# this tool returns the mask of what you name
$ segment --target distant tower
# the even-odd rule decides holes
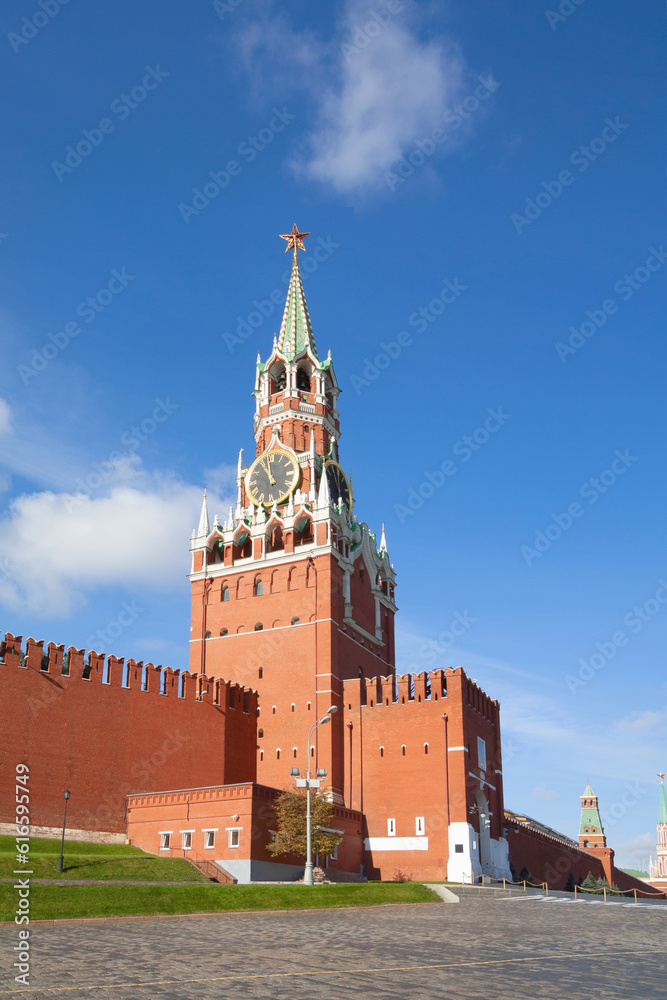
[[[661,772],[658,776],[661,782],[659,813],[657,828],[658,835],[657,856],[655,863],[651,857],[649,871],[649,877],[652,883],[662,886],[667,878],[667,795],[665,791],[664,780],[665,775]],[[661,884],[655,881],[661,879]]]
[[[587,849],[594,848],[607,848],[606,839],[600,818],[597,798],[588,782],[581,799],[581,818],[579,840],[579,846]]]

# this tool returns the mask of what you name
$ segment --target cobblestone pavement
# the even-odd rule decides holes
[[[32,925],[30,989],[15,984],[11,970],[17,928],[4,926],[0,939],[3,960],[0,997],[67,998],[82,1000],[191,1000],[254,998],[305,1000],[344,998],[379,1000],[505,1000],[667,998],[667,908],[579,904],[566,900],[534,898],[391,906],[369,909],[266,912],[97,924]]]

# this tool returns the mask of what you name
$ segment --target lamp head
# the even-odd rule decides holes
[[[69,799],[71,793],[70,792],[67,788],[63,793],[64,799],[67,800]]]

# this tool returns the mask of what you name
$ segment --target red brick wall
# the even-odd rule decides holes
[[[379,851],[366,854],[367,874],[388,879],[399,877],[442,879],[447,877],[449,822],[468,822],[477,828],[478,816],[469,810],[476,805],[475,796],[480,787],[477,763],[477,735],[487,741],[487,768],[485,791],[491,815],[491,838],[501,837],[503,807],[498,708],[460,669],[419,674],[344,683],[345,734],[343,752],[345,763],[344,788],[346,804],[365,813],[367,838],[388,838],[388,819],[395,819],[395,838],[417,837],[416,817],[423,817],[428,851]]]
[[[258,690],[260,709],[257,760],[258,780],[271,787],[285,788],[290,766],[305,769],[307,762],[307,736],[310,725],[334,703],[340,710],[330,726],[319,728],[315,738],[316,752],[310,763],[328,769],[328,783],[337,795],[342,795],[342,678],[370,677],[393,670],[393,664],[388,662],[389,651],[393,648],[393,617],[383,622],[390,642],[378,649],[360,645],[358,634],[344,625],[343,575],[336,557],[326,553],[315,557],[314,566],[297,550],[292,561],[276,566],[252,561],[232,567],[225,574],[212,580],[205,605],[203,599],[203,580],[192,583],[191,669],[233,679]],[[364,625],[374,635],[374,602],[368,570],[356,598]],[[262,578],[262,596],[252,596],[256,578]],[[223,583],[229,587],[230,600],[221,601]],[[212,637],[202,642],[202,636],[208,630]],[[290,625],[294,616],[299,619],[299,625]],[[227,635],[220,637],[220,630],[226,628]],[[259,622],[264,628],[254,631]]]
[[[300,865],[304,863],[304,857],[271,855],[267,849],[271,830],[276,828],[274,801],[279,792],[275,789],[256,784],[243,784],[229,787],[186,789],[161,795],[143,795],[131,796],[128,803],[128,835],[131,843],[151,853],[167,855],[159,849],[161,830],[173,830],[171,845],[180,854],[181,830],[193,830],[192,849],[195,854],[224,861],[240,858]],[[337,870],[358,873],[362,859],[362,818],[358,813],[335,806],[331,821],[332,827],[345,831],[339,848],[337,861],[331,860],[329,866]],[[226,832],[229,827],[241,827],[238,849],[229,847]],[[204,845],[204,829],[217,828],[215,847],[207,850]]]
[[[537,883],[548,882],[550,889],[563,890],[568,876],[571,871],[576,880],[585,879],[589,872],[597,879],[602,877],[622,890],[637,889],[646,894],[652,890],[644,883],[613,866],[614,850],[599,851],[598,856],[558,840],[537,830],[509,820],[507,837],[510,849],[510,854],[517,876],[525,865]]]
[[[48,670],[41,670],[44,645],[28,638],[25,665],[19,667],[20,639],[8,634],[0,674],[2,689],[2,743],[0,750],[2,821],[12,822],[15,765],[22,761],[30,766],[30,820],[35,827],[62,825],[64,787],[71,789],[66,822],[71,828],[115,832],[125,830],[125,796],[131,792],[193,785],[243,781],[255,779],[256,717],[256,694],[229,684],[185,674],[184,698],[178,698],[178,674],[165,667],[166,694],[159,693],[162,668],[147,664],[148,691],[141,690],[142,664],[129,660],[129,689],[122,686],[126,665],[114,657],[90,653],[90,680],[83,679],[85,651],[69,648],[69,676],[62,675],[63,647],[48,644]]]

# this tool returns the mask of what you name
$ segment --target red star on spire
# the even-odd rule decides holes
[[[293,248],[296,254],[297,249],[305,250],[303,239],[311,234],[307,232],[299,232],[297,225],[295,223],[290,234],[280,234],[280,238],[287,240],[286,252]]]

